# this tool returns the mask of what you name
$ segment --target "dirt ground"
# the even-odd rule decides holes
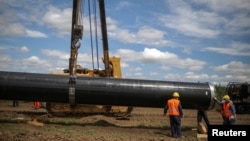
[[[180,139],[170,137],[169,120],[167,116],[163,117],[163,109],[159,108],[149,108],[135,107],[128,119],[118,119],[101,115],[97,115],[81,117],[64,118],[60,117],[49,117],[45,109],[41,108],[37,110],[34,109],[32,102],[20,101],[18,107],[12,107],[12,101],[6,101],[0,100],[0,141],[50,141],[54,140],[59,141],[173,141],[178,140],[193,141],[197,141],[197,129],[196,116],[197,112],[196,110],[184,109],[184,117],[182,120],[182,133],[183,137]],[[219,113],[215,110],[210,110],[208,114],[211,124],[217,125],[223,123]],[[250,125],[249,115],[237,115],[237,124],[242,125]]]

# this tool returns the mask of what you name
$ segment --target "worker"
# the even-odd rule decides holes
[[[210,125],[209,121],[206,110],[198,109],[197,116],[197,122],[200,123],[202,122],[202,118],[203,118],[208,128],[209,123]]]
[[[219,101],[215,96],[214,99],[218,105],[219,104],[221,106],[221,110],[220,110],[223,121],[224,122],[225,121],[225,117],[224,113],[223,108],[222,106],[225,101],[223,98],[222,101]],[[226,93],[225,95],[227,95]]]
[[[41,102],[41,106],[42,108],[46,108],[46,102]]]
[[[40,107],[40,102],[38,101],[34,101],[33,104],[35,109],[39,109]]]
[[[221,105],[221,112],[223,120],[223,125],[234,125],[236,121],[236,112],[235,107],[233,103],[230,99],[229,95],[225,94],[227,95],[224,95],[222,99],[224,100],[220,101],[215,97],[216,98],[214,98],[219,105]]]
[[[181,136],[181,119],[183,116],[182,106],[180,101],[179,98],[180,97],[178,92],[174,92],[171,99],[167,100],[167,102],[164,109],[164,117],[168,111],[168,113],[170,122],[171,134],[172,137],[180,138]]]
[[[17,100],[13,100],[13,107],[18,107],[19,105],[19,101]]]

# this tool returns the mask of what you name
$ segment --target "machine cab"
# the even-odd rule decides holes
[[[226,92],[230,97],[232,101],[236,107],[236,111],[243,114],[246,113],[250,113],[250,84],[246,83],[231,82],[227,85]]]

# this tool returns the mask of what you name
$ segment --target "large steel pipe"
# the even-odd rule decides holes
[[[166,81],[148,80],[126,79],[111,78],[91,77],[78,77],[76,81],[75,90],[75,103],[84,104],[116,105],[125,106],[152,107],[157,107],[162,108],[165,104],[167,99],[169,99],[175,91],[179,92],[183,108],[188,109],[196,109],[198,108],[211,110],[214,106],[213,98],[216,92],[214,86],[209,83],[200,83],[182,82]],[[5,100],[17,100],[32,101],[36,100],[50,102],[56,102],[69,103],[69,85],[68,83],[69,77],[49,74],[26,73],[14,72],[0,72],[0,99]]]

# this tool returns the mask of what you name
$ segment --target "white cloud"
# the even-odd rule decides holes
[[[157,72],[150,72],[150,76],[156,76],[161,74]]]
[[[22,25],[18,23],[9,23],[11,24],[5,23],[5,25],[1,24],[3,25],[0,24],[0,35],[5,36],[24,36],[26,35],[25,31],[25,27]]]
[[[42,19],[42,22],[46,24],[53,29],[56,29],[59,34],[62,35],[70,34],[71,28],[72,8],[67,8],[62,10],[58,8],[53,6],[49,6],[48,10],[45,14]]]
[[[213,10],[221,12],[232,13],[234,13],[241,10],[242,11],[249,10],[250,5],[249,0],[211,0],[207,1],[201,0],[195,0],[195,2],[203,4],[205,4],[210,8]]]
[[[164,75],[164,79],[168,81],[180,81],[180,82],[184,80],[182,75],[181,77],[179,73],[166,73],[168,74]]]
[[[45,60],[38,58],[40,57],[35,56],[31,56],[27,58],[21,59],[14,59],[10,57],[12,56],[4,55],[0,55],[0,70],[8,71],[25,72],[35,72],[44,73],[48,73],[48,71],[56,69],[54,68],[55,62],[49,60]]]
[[[50,60],[42,59],[36,56],[30,56],[30,57],[22,59],[23,60],[17,60],[17,61],[19,64],[19,71],[33,72],[42,73],[49,73],[56,70],[58,68],[65,68],[65,64],[62,64],[61,65],[60,60]],[[60,71],[62,71],[61,69]]]
[[[206,64],[206,62],[189,58],[185,58],[185,59],[180,58],[175,54],[168,52],[163,52],[154,48],[145,48],[143,52],[137,52],[133,50],[125,49],[120,49],[116,52],[117,56],[119,56],[126,62],[136,62],[146,64],[158,64],[175,67],[178,68],[187,68],[194,71],[201,70]]]
[[[33,67],[44,68],[51,67],[51,65],[49,62],[48,64],[46,60],[43,60],[36,56],[31,56],[31,57],[23,59],[22,61],[26,68],[27,67]]]
[[[15,37],[15,36],[20,37],[25,36],[38,38],[39,37],[46,37],[46,34],[42,33],[42,32],[29,29],[29,26],[31,26],[35,23],[36,24],[42,23],[41,22],[39,18],[43,12],[40,8],[44,9],[44,4],[46,4],[46,2],[42,1],[32,1],[26,0],[25,2],[21,2],[17,0],[13,0],[9,1],[1,1],[1,5],[0,24],[0,36],[4,36]]]
[[[210,8],[212,10],[222,15],[226,15],[225,17],[227,18],[227,22],[225,22],[225,33],[235,35],[246,34],[250,34],[250,29],[249,31],[250,24],[249,26],[250,21],[249,16],[250,4],[249,0],[212,0],[206,1],[200,0],[196,0],[196,2],[203,4],[204,4]]]
[[[47,35],[43,33],[38,31],[30,30],[27,29],[26,32],[26,36],[36,38],[46,38],[47,36]]]
[[[142,53],[142,60],[143,58],[142,62],[148,63],[157,62],[165,62],[165,61],[170,59],[171,60],[177,59],[176,60],[179,58],[174,54],[169,52],[161,52],[161,51],[154,48],[145,48],[143,52]]]
[[[136,67],[135,70],[136,72],[141,71],[142,71],[142,68],[140,67]]]
[[[58,50],[48,49],[42,49],[41,51],[44,55],[52,57],[56,57],[56,58],[64,60],[68,60],[69,58],[69,53],[66,53]]]
[[[250,20],[248,17],[250,16],[246,13],[249,13],[249,5],[250,5],[248,0],[241,0],[237,1],[231,0],[214,0],[208,1],[196,0],[195,2],[205,7],[201,10],[193,9],[189,3],[185,1],[172,1],[168,3],[170,5],[170,9],[173,14],[171,15],[160,15],[159,18],[166,27],[174,29],[180,32],[185,35],[190,36],[208,38],[212,38],[216,37],[224,32],[228,34],[250,34],[249,25]]]
[[[237,81],[242,82],[248,81],[250,78],[250,65],[248,64],[243,63],[239,61],[232,61],[227,64],[226,64],[219,66],[213,68],[214,71],[220,73],[226,74],[224,79],[223,77],[221,80],[225,79],[229,82]]]
[[[227,64],[222,65],[214,68],[214,71],[225,72],[229,73],[230,74],[236,75],[238,74],[242,74],[249,75],[250,77],[250,65],[248,64],[244,64],[243,62],[237,61],[232,61]]]
[[[20,51],[24,53],[29,52],[29,51],[28,47],[24,46],[23,45],[20,49]]]
[[[106,17],[107,28],[109,32],[110,31],[114,31],[118,29],[117,25],[117,21],[116,21],[109,17]],[[111,33],[112,33],[113,32],[111,32]]]
[[[137,32],[130,32],[128,29],[124,29],[118,28],[117,23],[116,21],[110,18],[106,18],[108,19],[107,26],[109,33],[109,37],[114,38],[124,43],[133,43],[138,44],[149,45],[158,47],[165,46],[171,46],[172,44],[172,42],[168,40],[166,40],[164,36],[165,34],[165,32],[149,26],[141,26]]]
[[[132,73],[125,73],[123,76],[123,77],[128,78],[129,78],[136,79],[134,78],[139,79],[145,79],[145,75],[144,77],[143,73],[139,72],[133,72],[135,73],[130,74]]]
[[[142,27],[141,27],[137,33],[136,37],[137,36],[139,38],[143,39],[145,43],[147,40],[153,40],[151,41],[158,40],[162,40],[164,37],[164,32],[153,28],[152,27],[144,26]]]
[[[162,67],[161,65],[161,69],[165,71],[167,71],[171,70],[171,67],[167,65],[163,65]]]
[[[0,46],[0,51],[5,51],[6,49],[6,47],[2,46]]]
[[[128,68],[129,66],[129,64],[124,62],[121,62],[121,67],[124,68]]]
[[[119,10],[123,8],[125,8],[131,5],[128,1],[120,1],[116,7],[115,10]]]
[[[242,35],[244,34],[249,35],[250,33],[250,24],[249,26],[250,20],[248,12],[244,13],[240,13],[236,15],[234,15],[234,17],[226,23],[225,28],[226,30],[224,31],[228,34],[235,35]]]
[[[187,36],[190,36],[204,38],[214,38],[218,36],[221,32],[218,28],[221,23],[225,23],[226,21],[227,20],[222,17],[221,17],[215,13],[207,11],[195,11],[190,7],[189,3],[182,1],[181,0],[181,4],[177,3],[180,2],[180,1],[176,2],[169,2],[171,12],[173,13],[169,15],[158,15],[158,17],[161,22],[165,27],[169,28],[174,29]]]
[[[232,42],[229,47],[208,47],[204,49],[206,50],[216,52],[222,54],[226,54],[236,56],[250,56],[250,44],[238,42]]]
[[[179,64],[180,66],[178,67],[182,68],[183,66],[187,66],[190,70],[197,71],[202,69],[206,64],[206,62],[202,61],[189,58],[185,58],[187,59],[181,60],[180,59]]]
[[[190,79],[200,81],[205,80],[209,78],[209,75],[204,73],[203,74],[199,74],[192,72],[188,72],[185,74],[185,78],[188,79]]]
[[[62,66],[58,68],[64,68],[68,67],[68,62],[70,57],[69,53],[63,52],[58,50],[48,49],[44,49],[40,51],[43,52],[41,53],[49,57],[52,57],[51,61],[52,59],[55,65],[57,65]],[[91,54],[89,53],[80,53],[80,51],[77,57],[77,64],[81,65],[83,67],[91,69],[93,68],[92,63],[93,63],[91,58],[92,58]],[[102,62],[101,59],[102,58],[99,58],[99,62]],[[102,64],[101,63],[99,67],[101,67],[104,65]],[[94,66],[95,68],[98,66]],[[98,64],[93,64],[96,65]]]
[[[12,62],[11,56],[7,55],[3,54],[5,55],[1,55],[0,53],[0,70],[8,70],[13,64],[13,60]]]
[[[182,51],[183,53],[191,55],[189,54],[192,54],[192,52],[190,48],[184,48]]]

